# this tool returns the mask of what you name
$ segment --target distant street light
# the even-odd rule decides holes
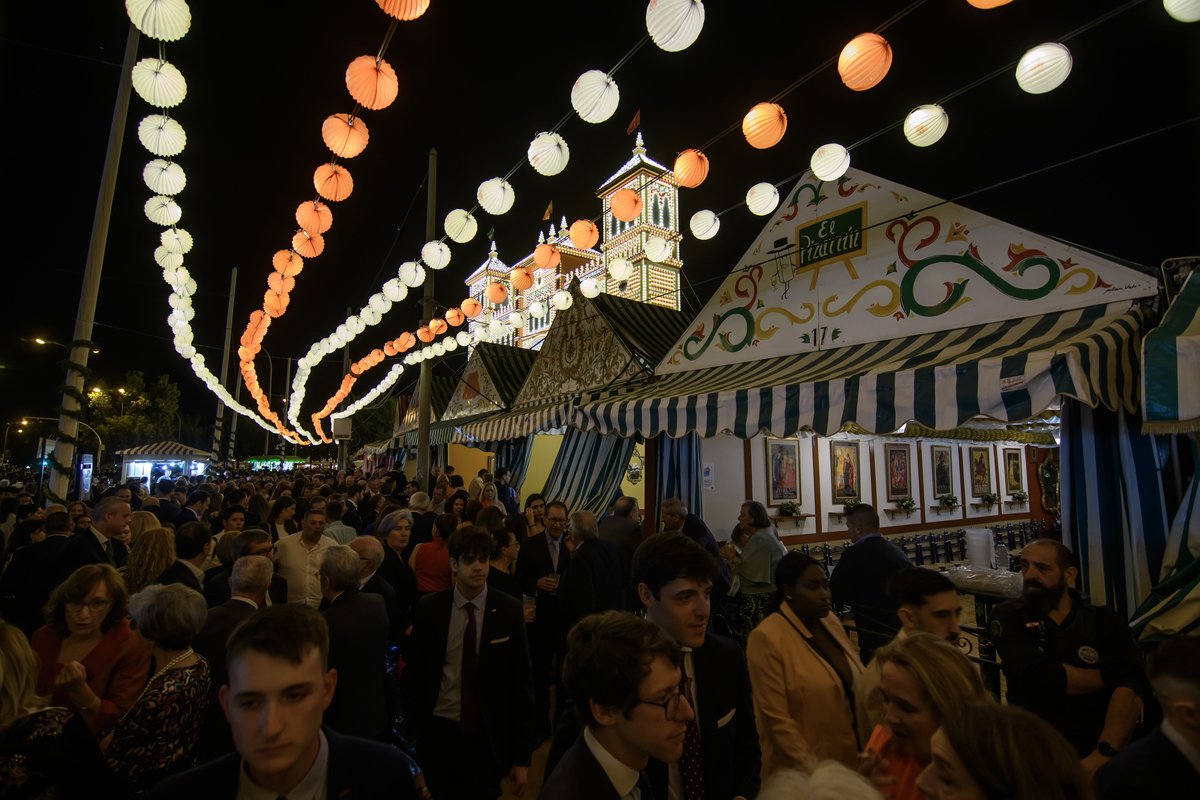
[[[7,454],[7,441],[9,429],[14,422],[10,422],[6,425],[3,449],[0,453],[4,458],[4,462],[7,466],[8,461]],[[22,419],[19,424],[22,426],[26,425],[26,420]]]

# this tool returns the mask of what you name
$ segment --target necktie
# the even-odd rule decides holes
[[[104,549],[108,563],[115,567],[116,565],[115,560],[114,547],[111,539],[107,539],[104,545]]]
[[[479,728],[479,717],[477,691],[477,671],[478,665],[476,647],[476,631],[475,606],[468,602],[465,606],[468,616],[468,622],[464,632],[462,661],[460,681],[460,728],[465,737],[472,738]]]
[[[554,569],[556,573],[558,569],[557,563],[558,565],[559,544],[558,540],[552,539],[550,541],[550,552]]]
[[[703,767],[697,718],[693,717],[687,724],[682,755],[679,762],[685,800],[705,800],[705,789],[703,779]],[[692,695],[690,681],[684,685],[683,694],[689,705],[692,706]]]

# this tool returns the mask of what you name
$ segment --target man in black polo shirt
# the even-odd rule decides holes
[[[1093,774],[1129,742],[1142,709],[1145,683],[1142,656],[1125,621],[1110,609],[1088,605],[1071,586],[1078,574],[1070,549],[1053,540],[1040,540],[1026,546],[1020,556],[1024,586],[1022,597],[995,607],[988,626],[1007,679],[1009,702],[1026,708],[1055,726],[1076,748],[1088,773]]]

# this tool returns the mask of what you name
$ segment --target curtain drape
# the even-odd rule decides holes
[[[572,512],[586,510],[601,515],[606,511],[617,496],[634,448],[634,439],[603,435],[594,431],[582,431],[576,428],[567,428],[560,449],[542,492],[547,501],[558,500],[566,504]]]
[[[673,440],[664,433],[657,436],[655,465],[656,469],[655,504],[656,514],[660,514],[662,503],[668,498],[678,498],[683,502],[688,512],[703,517],[702,510],[700,448],[698,435],[693,431]],[[655,520],[657,529],[660,520]]]

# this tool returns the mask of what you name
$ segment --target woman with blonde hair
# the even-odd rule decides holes
[[[151,512],[147,511],[136,511],[131,514],[129,523],[130,539],[130,551],[137,546],[139,538],[145,531],[155,528],[159,528],[161,524],[157,516]]]
[[[163,572],[176,561],[174,533],[171,529],[163,527],[155,527],[141,533],[136,550],[131,551],[127,561],[124,577],[129,593],[135,593],[154,583]]]

